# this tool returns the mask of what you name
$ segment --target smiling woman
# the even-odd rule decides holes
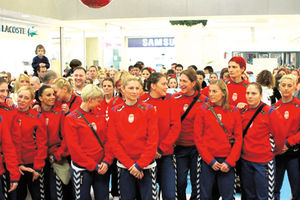
[[[17,125],[20,131],[18,134],[13,132],[12,137],[15,144],[19,159],[19,169],[22,175],[19,182],[19,186],[17,190],[18,199],[25,199],[28,191],[21,189],[28,185],[30,193],[33,199],[42,199],[42,196],[44,196],[44,184],[42,180],[44,174],[42,170],[45,164],[45,160],[47,156],[47,136],[44,115],[35,111],[31,108],[31,104],[34,97],[34,93],[32,88],[28,86],[23,86],[17,91],[18,97],[18,111],[14,119],[13,123]]]

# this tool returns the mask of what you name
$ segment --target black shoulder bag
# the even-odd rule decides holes
[[[256,117],[261,111],[266,104],[264,102],[256,111],[255,113],[250,120],[246,127],[243,131],[243,136],[244,138],[250,126]]]
[[[104,157],[105,153],[104,146],[96,132],[92,125],[89,123],[82,113],[77,110],[74,111],[81,116],[91,129],[99,143],[102,148],[104,153],[103,152],[103,156],[101,160],[102,161]]]
[[[200,91],[193,99],[193,100],[187,109],[181,117],[181,122],[182,122],[190,111],[192,107],[193,107],[195,103],[198,99],[200,96]]]
[[[233,135],[234,134],[230,135],[224,125],[216,114],[213,108],[214,107],[212,107],[207,103],[205,104],[208,106],[209,110],[211,110],[214,116],[217,120],[219,124],[227,135],[229,139],[229,143],[231,146],[231,147],[233,146],[235,142],[235,137],[234,139]]]

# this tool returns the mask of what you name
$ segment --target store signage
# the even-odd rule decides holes
[[[1,26],[1,32],[5,33],[18,34],[22,35],[26,35],[30,37],[32,37],[36,35],[37,35],[37,31],[34,26],[28,27],[30,28],[18,26],[14,26],[3,24]]]
[[[175,46],[174,41],[174,37],[159,37],[157,38],[128,38],[128,47],[173,47]]]

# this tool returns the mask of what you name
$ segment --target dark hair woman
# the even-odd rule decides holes
[[[69,154],[67,148],[64,133],[61,129],[64,116],[62,109],[58,107],[54,108],[55,101],[55,97],[54,90],[50,87],[52,86],[44,85],[39,89],[38,96],[40,101],[41,107],[41,113],[44,115],[47,133],[48,139],[47,145],[48,147],[48,152],[46,164],[44,171],[47,185],[49,182],[49,194],[51,199],[58,199],[56,198],[68,199],[72,198],[71,184],[68,184],[69,179],[66,180],[62,177],[69,177],[69,171],[65,172],[67,174],[60,175],[60,173],[55,172],[53,165],[69,165],[67,158]]]
[[[199,171],[200,169],[198,165],[200,160],[199,155],[196,148],[194,140],[194,121],[197,111],[201,105],[209,99],[203,95],[200,95],[200,85],[197,80],[197,76],[194,70],[189,69],[181,72],[180,79],[180,86],[181,92],[173,94],[172,98],[175,103],[172,105],[173,109],[177,109],[181,116],[181,128],[179,137],[176,142],[176,146],[174,152],[176,158],[177,174],[177,193],[179,199],[186,199],[186,193],[187,179],[188,171],[190,171],[191,178],[192,190],[191,199],[197,199],[198,193],[200,186],[197,181],[197,176],[200,175]],[[194,101],[194,104],[191,103]],[[189,112],[187,113],[187,109]]]
[[[273,76],[271,72],[267,70],[263,70],[257,75],[256,82],[260,84],[262,86],[263,92],[262,101],[267,104],[270,105],[272,104],[271,100],[271,96],[273,96],[273,89],[275,85],[275,81]]]
[[[171,102],[171,95],[166,93],[168,87],[166,77],[159,73],[155,73],[157,72],[151,74],[148,80],[148,87],[150,91],[141,96],[141,101],[149,104],[153,105],[156,111],[158,118],[159,142],[158,147],[156,152],[157,172],[157,177],[159,185],[162,191],[162,195],[163,199],[175,199],[175,171],[173,167],[172,159],[173,151],[173,146],[179,135],[180,127],[180,116],[172,106],[174,102]]]
[[[262,96],[262,89],[260,85],[256,83],[252,83],[247,87],[246,94],[246,98],[248,105],[244,107],[241,112],[242,124],[244,130],[244,134],[241,158],[241,180],[242,186],[245,192],[245,199],[263,199],[274,198],[274,192],[273,188],[275,183],[275,163],[274,159],[275,155],[281,152],[283,148],[285,140],[286,132],[285,128],[283,126],[283,119],[278,111],[266,105],[261,109],[262,104],[261,100]],[[255,119],[251,123],[250,120],[257,111],[258,113]]]
[[[19,130],[17,126],[13,126],[13,119],[16,113],[15,107],[10,107],[4,102],[8,95],[8,83],[4,78],[0,78],[0,139],[0,148],[4,154],[0,159],[0,174],[1,174],[0,178],[1,184],[3,180],[3,187],[0,187],[0,199],[4,199],[4,196],[8,195],[7,192],[12,195],[11,191],[15,191],[13,195],[16,195],[15,190],[17,187],[20,176],[18,168],[18,162],[15,145],[12,140],[12,135]],[[8,170],[5,170],[3,162]]]
[[[194,123],[195,135],[195,141],[198,151],[201,156],[203,161],[201,166],[200,185],[200,196],[204,199],[212,199],[212,194],[214,182],[218,182],[218,188],[222,199],[227,200],[233,199],[235,192],[235,172],[234,168],[236,163],[239,158],[242,145],[242,126],[239,111],[231,105],[229,105],[227,85],[221,80],[217,80],[209,86],[210,89],[209,93],[210,103],[205,104],[198,112]]]

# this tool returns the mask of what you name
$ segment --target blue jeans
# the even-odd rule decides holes
[[[190,174],[192,189],[191,200],[195,200],[200,198],[200,185],[198,181],[197,183],[197,179],[199,179],[200,173],[200,157],[197,150],[195,146],[176,146],[174,150],[174,152],[176,159],[176,170],[177,190],[178,200],[186,200],[186,195],[187,179],[188,173],[190,170]]]
[[[277,156],[276,157],[276,169],[275,190],[275,198],[276,200],[280,200],[280,192],[282,185],[285,171],[287,170],[287,173],[291,189],[292,195],[292,200],[299,200],[300,198],[300,172],[299,159],[300,158],[281,155]]]
[[[235,195],[234,191],[235,185],[235,173],[234,168],[232,168],[226,173],[219,171],[214,171],[211,166],[206,163],[206,162],[202,161],[201,169],[200,182],[200,192],[201,200],[208,200],[212,199],[212,193],[215,180],[217,182],[218,190],[223,200],[232,200]],[[226,158],[215,158],[219,163],[223,163],[224,162]]]
[[[246,199],[249,200],[265,200],[272,199],[274,198],[275,176],[275,160],[272,160],[266,163],[260,163],[252,162],[242,159],[241,162],[241,168],[242,186],[245,192]]]
[[[156,200],[157,198],[156,176],[156,168],[154,167],[152,168],[143,170],[144,176],[141,180],[137,179],[133,176],[132,176],[128,170],[123,168],[119,168],[120,172],[119,187],[120,185],[120,195],[122,200],[134,200],[136,197],[137,191],[136,191],[138,188],[142,200]]]
[[[107,173],[103,175],[98,174],[96,171],[86,171],[88,170],[80,171],[76,171],[75,169],[71,168],[71,180],[72,180],[75,193],[75,199],[78,200],[90,200],[91,198],[90,194],[91,186],[93,187],[94,192],[95,200],[108,200],[109,198],[109,174]]]
[[[162,196],[164,200],[175,200],[176,197],[175,192],[176,187],[175,182],[175,170],[174,168],[172,155],[166,155],[168,156],[163,156],[159,159],[156,160],[157,164],[157,182],[158,182],[162,192]]]

